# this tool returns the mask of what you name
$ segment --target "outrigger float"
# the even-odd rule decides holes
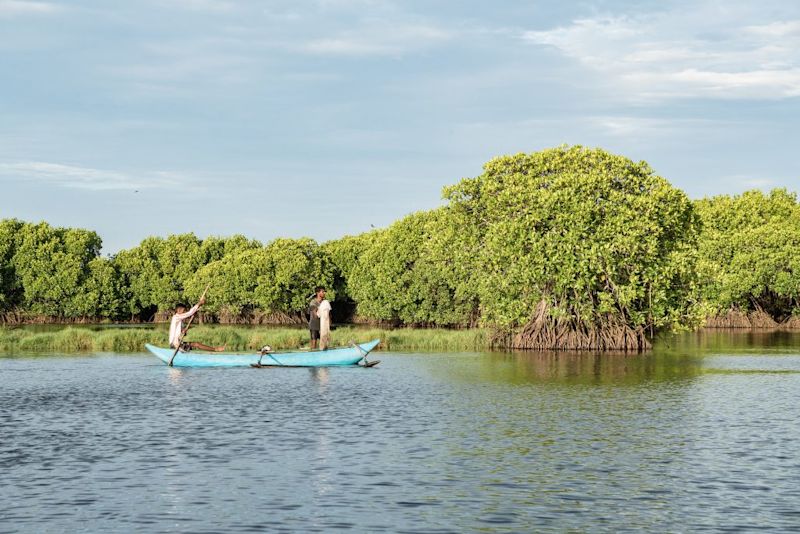
[[[333,348],[325,350],[301,351],[286,351],[254,353],[230,353],[191,351],[175,353],[175,349],[158,347],[148,344],[144,346],[167,365],[172,359],[172,367],[252,367],[260,368],[269,367],[312,367],[345,366],[359,365],[363,367],[371,367],[378,364],[379,360],[367,361],[367,356],[380,342],[379,338],[365,343],[359,344],[354,343],[347,347]]]

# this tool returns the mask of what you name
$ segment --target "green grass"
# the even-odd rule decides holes
[[[167,332],[163,329],[141,328],[105,328],[100,330],[78,327],[68,327],[46,332],[23,328],[0,328],[0,353],[25,352],[142,352],[146,343],[167,347]],[[489,332],[481,329],[463,330],[428,329],[383,329],[373,328],[339,327],[332,331],[332,346],[348,345],[352,341],[362,342],[378,338],[382,340],[378,349],[400,351],[479,351],[491,348]],[[226,345],[226,351],[248,351],[257,350],[268,343],[275,350],[295,349],[308,346],[308,331],[296,328],[245,328],[233,326],[213,326],[199,325],[190,329],[186,339],[213,345]]]

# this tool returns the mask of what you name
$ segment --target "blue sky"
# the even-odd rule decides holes
[[[310,0],[306,1],[140,0],[133,2],[0,0],[0,217],[95,229],[103,237],[105,254],[131,247],[147,236],[193,231],[200,236],[240,234],[259,239],[309,236],[322,241],[387,225],[408,213],[440,205],[441,187],[481,173],[481,165],[494,156],[567,144],[598,146],[651,164],[657,172],[694,197],[777,187],[800,189],[797,155],[800,137],[800,1],[638,1]]]

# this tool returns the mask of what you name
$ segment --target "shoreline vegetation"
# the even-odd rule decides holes
[[[199,323],[300,326],[314,285],[327,286],[336,323],[372,327],[378,337],[405,336],[395,346],[412,349],[428,344],[427,337],[471,350],[480,331],[480,347],[533,350],[646,351],[659,334],[707,327],[800,329],[800,207],[795,194],[783,189],[692,200],[642,162],[582,146],[564,146],[532,153],[498,157],[486,163],[481,174],[443,189],[444,206],[408,215],[385,228],[322,243],[306,238],[280,238],[264,244],[241,235],[200,239],[194,233],[145,238],[139,245],[110,256],[101,256],[102,239],[95,231],[0,219],[0,324],[150,323],[167,321],[177,303],[194,303],[207,285],[211,286]],[[141,333],[90,334],[66,327],[60,338],[18,338],[17,346],[90,346],[95,350],[114,350],[144,341]],[[259,343],[232,335],[231,343],[251,351]],[[1,337],[11,340],[20,334],[4,329]],[[290,334],[286,334],[286,348],[296,348]],[[211,337],[203,339],[217,345],[227,340]],[[431,328],[418,335],[413,328]]]
[[[166,347],[168,332],[162,328],[140,328],[134,327],[116,328],[112,326],[96,329],[67,326],[52,331],[40,332],[24,327],[0,327],[0,353],[53,352],[75,353],[84,352],[143,352],[145,343]],[[436,329],[386,329],[340,326],[331,331],[332,346],[346,346],[353,342],[362,342],[373,339],[381,339],[380,350],[411,351],[483,351],[491,349],[491,332],[486,329],[454,330]],[[192,328],[187,338],[216,346],[226,345],[226,350],[234,352],[255,352],[268,343],[274,350],[300,349],[308,348],[309,335],[307,330],[298,328],[274,327],[270,328],[198,325]]]
[[[131,353],[144,352],[144,343],[163,347],[167,345],[168,332],[164,325],[46,325],[0,326],[0,355],[38,353],[62,353],[67,354],[100,352]],[[507,349],[498,345],[491,330],[483,328],[457,330],[404,328],[394,329],[348,326],[338,326],[332,330],[333,347],[347,346],[352,342],[363,342],[373,339],[382,340],[377,350],[424,352],[484,352]],[[308,331],[294,327],[271,327],[206,324],[193,327],[190,332],[190,339],[212,345],[226,345],[226,350],[233,352],[255,352],[268,343],[274,350],[308,349]],[[774,328],[752,328],[748,327],[704,328],[699,331],[700,339],[715,339],[720,335],[734,334],[764,336],[785,334],[798,335],[800,329],[780,327]],[[684,340],[680,337],[661,338],[662,344],[679,346]],[[574,353],[597,354],[601,352],[588,350]]]

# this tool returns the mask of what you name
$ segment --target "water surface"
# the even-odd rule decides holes
[[[0,532],[129,531],[168,532],[327,531],[337,529],[402,532],[527,531],[650,531],[800,529],[800,424],[800,336],[712,333],[665,339],[647,356],[487,353],[427,354],[375,353],[382,362],[377,368],[285,369],[169,369],[152,356],[108,354],[0,357]]]

